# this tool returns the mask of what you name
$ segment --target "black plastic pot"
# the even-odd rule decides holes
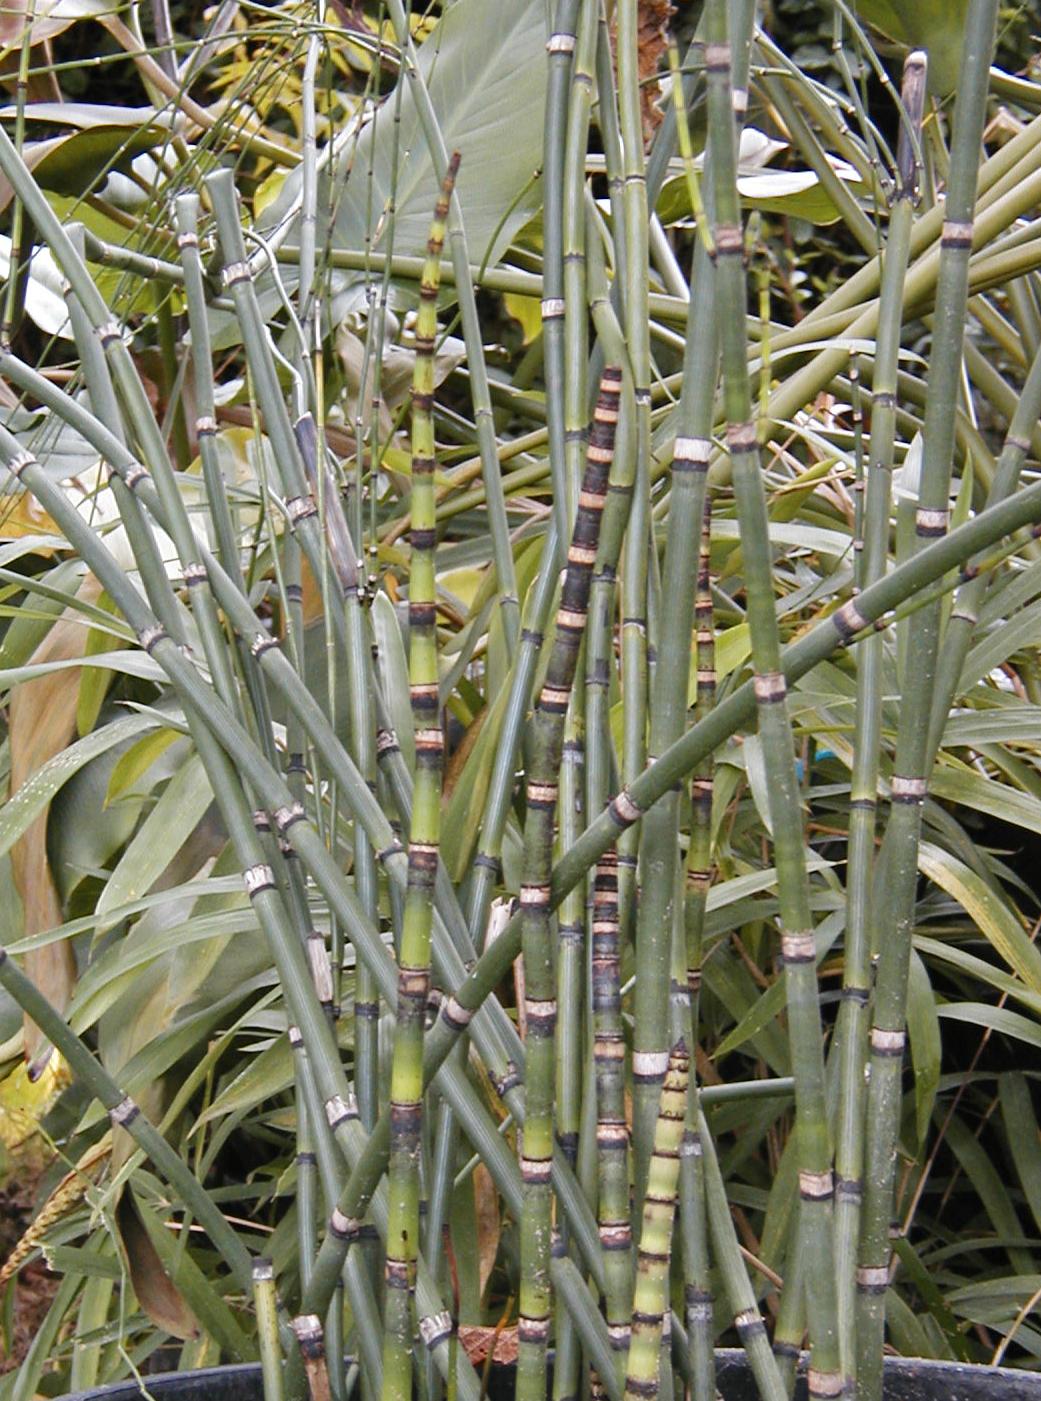
[[[885,1394],[887,1401],[1041,1401],[1041,1373],[911,1359],[890,1358],[885,1363]],[[146,1385],[154,1401],[263,1401],[259,1365],[238,1365],[147,1377]],[[717,1351],[717,1386],[724,1401],[758,1401],[758,1393],[741,1350]],[[66,1401],[142,1401],[143,1394],[134,1382],[124,1382],[77,1394]],[[496,1368],[494,1394],[501,1398],[509,1395],[509,1368]],[[795,1401],[806,1401],[805,1381],[801,1378],[796,1386]]]

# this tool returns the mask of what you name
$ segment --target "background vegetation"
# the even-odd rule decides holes
[[[953,528],[1037,482],[1041,393],[1041,81],[1036,7],[998,6],[996,54],[967,171],[952,138],[968,5],[778,2],[758,15],[737,173],[744,222],[744,282],[703,301],[719,178],[702,159],[712,116],[701,4],[558,4],[548,29],[543,0],[376,3],[183,5],[27,0],[0,15],[7,134],[43,193],[44,211],[3,163],[1,421],[95,538],[85,547],[40,484],[7,478],[0,504],[0,664],[9,801],[0,811],[0,922],[8,950],[167,1138],[252,1252],[267,1256],[292,1310],[311,1283],[337,1180],[291,1038],[293,988],[244,892],[213,737],[201,744],[188,699],[96,566],[104,547],[206,674],[253,746],[247,794],[268,762],[302,804],[344,888],[388,947],[419,930],[410,897],[375,858],[408,838],[412,786],[444,861],[432,985],[445,999],[534,872],[564,858],[610,799],[762,665],[756,609],[793,645],[875,580],[912,560],[932,414],[953,436],[941,498]],[[1038,1368],[1041,1355],[1040,915],[1036,869],[1041,828],[1041,582],[1035,508],[897,604],[884,629],[793,677],[788,701],[798,786],[785,819],[776,776],[793,755],[744,712],[669,780],[696,779],[618,842],[619,1002],[603,1006],[572,943],[540,965],[541,931],[525,925],[524,962],[503,958],[493,990],[534,1056],[533,976],[561,1003],[555,1055],[517,1097],[501,1024],[424,1098],[422,1252],[473,1360],[514,1344],[529,1221],[495,1143],[518,1149],[517,1113],[556,1103],[556,1133],[603,1228],[613,1179],[597,1155],[596,1117],[612,1095],[632,1122],[639,1202],[660,1095],[632,1084],[632,1060],[690,1017],[687,970],[695,972],[693,1068],[734,1231],[715,1221],[711,1261],[692,1259],[694,1197],[682,1199],[685,1249],[672,1304],[699,1268],[717,1303],[706,1336],[734,1343],[738,1264],[784,1368],[806,1336],[794,1080],[806,1084],[794,997],[777,941],[799,882],[812,930],[830,1117],[843,1171],[840,1096],[864,1078],[854,1002],[909,889],[905,1077],[896,1083],[895,1253],[885,1302],[888,1346],[900,1353]],[[147,1164],[5,991],[0,992],[3,1124],[21,1240],[4,1240],[5,1401],[76,1389],[142,1371],[256,1356],[254,1302],[191,1203]],[[293,852],[259,833],[292,907],[364,1129],[374,1130],[405,1060],[403,1022],[312,849]],[[520,731],[560,637],[551,609],[603,364],[625,366],[625,409],[604,526],[572,701],[560,733]],[[427,656],[447,739],[442,783],[423,788],[408,697],[423,511],[436,523],[436,656]],[[463,159],[439,282],[430,496],[411,471],[425,406],[409,397],[430,329],[416,325],[422,263],[447,155]],[[289,663],[288,690],[231,635],[231,601],[189,607],[189,531],[201,532]],[[149,555],[78,405],[151,467],[158,452],[172,465]],[[941,204],[961,169],[977,214],[960,335],[945,340]],[[758,432],[769,537],[750,543],[739,468],[723,451],[740,359]],[[883,845],[908,711],[920,716],[921,833]],[[70,275],[45,210],[72,236],[127,354],[113,386],[88,325],[104,319]],[[708,525],[698,584],[700,516],[673,466],[676,437],[711,439]],[[921,139],[909,140],[897,99],[904,57],[917,45],[930,54]],[[559,907],[559,928],[594,937],[612,876],[604,865]],[[614,1034],[628,1047],[625,1083],[597,1080],[592,1041]],[[380,1259],[371,1229],[351,1256],[377,1308]],[[555,834],[520,772],[562,789]],[[904,239],[908,271],[886,292],[878,253]],[[561,1373],[578,1362],[573,1322],[555,1322]],[[432,153],[419,85],[402,77],[416,63],[444,145]],[[937,677],[920,672],[926,615],[940,640]],[[953,356],[954,398],[936,408],[936,364]],[[577,27],[575,56],[545,53],[548,32]],[[657,924],[661,980],[635,981]],[[294,448],[290,425],[310,413],[319,451]],[[348,1345],[364,1347],[368,1318],[339,1310]],[[893,496],[872,499],[871,474],[888,451]],[[674,620],[681,571],[701,632]],[[641,221],[627,193],[645,163],[649,200]],[[318,507],[314,537],[291,530],[309,493]],[[315,741],[323,718],[358,770]],[[258,315],[231,271],[251,259]],[[287,463],[299,449],[312,474],[298,493]],[[290,682],[319,702],[305,725]],[[598,1278],[610,1325],[620,1290]],[[669,35],[685,98],[669,86]]]

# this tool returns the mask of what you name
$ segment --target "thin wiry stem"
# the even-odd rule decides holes
[[[916,611],[910,625],[908,644],[914,674],[904,686],[891,788],[893,799],[886,841],[891,853],[879,915],[882,935],[870,1040],[870,1077],[866,1107],[865,1189],[857,1280],[857,1389],[862,1401],[876,1401],[881,1394],[882,1337],[890,1254],[889,1227],[892,1205],[911,944],[914,919],[921,810],[928,787],[928,747],[932,689],[939,649],[941,601],[937,600]],[[915,549],[946,535],[954,441],[954,418],[959,392],[977,178],[997,9],[995,0],[974,0],[968,13],[945,208],[918,506],[915,517]]]

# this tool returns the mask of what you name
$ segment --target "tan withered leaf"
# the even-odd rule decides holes
[[[10,706],[9,731],[12,793],[17,791],[35,771],[66,747],[75,732],[81,673],[77,667],[39,677],[13,688]],[[46,846],[48,809],[41,813],[10,851],[14,879],[23,907],[25,936],[43,932],[63,923],[62,909],[49,867]],[[25,954],[24,969],[51,1003],[62,1012],[68,1006],[75,980],[75,961],[70,944],[59,941]],[[29,660],[34,664],[83,656],[88,630],[72,607],[64,612]],[[47,1053],[47,1043],[33,1023],[25,1021],[25,1057],[33,1067]],[[102,586],[88,573],[77,591],[78,599],[96,604]]]
[[[498,1193],[490,1173],[483,1164],[479,1164],[473,1174],[479,1251],[479,1273],[480,1291],[483,1296],[497,1256],[501,1229]]]
[[[130,1192],[123,1191],[117,1210],[117,1222],[134,1290],[141,1307],[155,1324],[170,1334],[183,1340],[198,1338],[201,1334],[198,1322],[166,1272],[144,1225],[140,1220]]]

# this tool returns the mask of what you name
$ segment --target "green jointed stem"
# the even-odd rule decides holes
[[[623,165],[624,257],[616,262],[622,293],[622,317],[633,376],[635,465],[631,511],[621,579],[621,655],[623,711],[622,782],[632,781],[646,764],[649,684],[647,618],[651,427],[651,365],[648,299],[649,217],[644,160],[644,134],[640,90],[637,0],[620,0],[616,6],[618,86]],[[668,1059],[669,1034],[667,1017],[669,930],[663,920],[639,920],[636,953],[641,971],[634,993],[633,1134],[636,1212],[640,1203],[649,1160],[660,1091]],[[623,938],[628,936],[636,906],[638,831],[632,830],[619,839],[619,903]]]
[[[568,538],[575,509],[579,474],[569,477],[565,435],[564,395],[561,391],[565,383],[564,192],[570,82],[579,0],[554,0],[552,32],[548,41],[548,74],[543,159],[543,283],[541,307],[550,475],[553,485],[553,514],[560,544]],[[585,146],[580,154],[584,170]]]
[[[284,1401],[284,1387],[281,1350],[279,1345],[276,1290],[272,1265],[269,1259],[257,1257],[252,1265],[253,1298],[257,1321],[257,1326],[262,1372],[264,1401]]]
[[[673,1047],[662,1087],[643,1207],[625,1387],[627,1401],[657,1396],[660,1388],[661,1347],[664,1319],[669,1306],[668,1282],[680,1164],[680,1149],[684,1134],[690,1055],[682,1039]]]
[[[436,626],[436,508],[433,478],[436,464],[433,420],[434,372],[440,256],[459,160],[458,152],[449,161],[429,234],[427,267],[421,283],[412,400],[411,555],[409,577],[409,675],[416,761],[408,851],[408,874],[398,970],[396,1022],[391,1073],[389,1211],[385,1269],[386,1295],[386,1334],[384,1348],[384,1401],[410,1401],[412,1384],[412,1295],[419,1238],[419,1163],[422,1116],[424,1019],[429,988],[434,887],[439,854],[441,787],[444,745],[440,716]]]
[[[736,182],[736,146],[730,82],[731,52],[723,0],[711,0],[706,55],[709,109],[709,147],[712,162],[718,289],[728,446],[740,526],[760,737],[769,791],[782,926],[782,944],[792,1060],[796,1081],[796,1114],[799,1143],[801,1246],[808,1254],[808,1310],[811,1320],[812,1361],[808,1379],[810,1398],[834,1398],[844,1389],[838,1354],[832,1221],[833,1183],[825,1097],[823,1045],[801,807],[774,602],[772,555],[756,425],[752,416],[745,323],[744,244]]]
[[[593,887],[591,957],[591,997],[597,1121],[596,1130],[599,1240],[604,1254],[605,1290],[605,1315],[619,1379],[623,1378],[630,1337],[630,1320],[633,1283],[629,1156],[630,1148],[625,1099],[625,1045],[621,1009],[620,944],[617,867],[615,852],[606,852],[597,865]]]
[[[850,799],[847,913],[843,975],[843,998],[836,1027],[836,1054],[839,1067],[839,1102],[836,1129],[836,1272],[840,1348],[844,1374],[853,1376],[855,1273],[861,1203],[867,1030],[869,1011],[873,873],[875,858],[876,799],[881,745],[883,638],[877,635],[865,639],[857,651],[856,729]],[[874,364],[869,464],[862,492],[862,535],[858,564],[858,586],[863,589],[885,573],[889,541],[892,473],[895,453],[898,361],[903,314],[903,296],[917,187],[914,143],[921,128],[926,76],[924,55],[917,51],[909,55],[904,68],[903,103],[908,123],[900,128],[900,179],[886,243]]]
[[[551,1182],[553,1148],[554,1048],[557,1008],[551,924],[550,889],[554,827],[565,720],[586,622],[590,582],[604,504],[618,412],[620,371],[608,368],[604,373],[594,417],[573,533],[544,683],[531,726],[527,773],[523,876],[520,894],[527,1027],[525,1121],[520,1145],[524,1200],[521,1218],[521,1282],[519,1312],[518,1398],[522,1401],[540,1401],[546,1389],[546,1350],[550,1326],[550,1261],[553,1196]]]
[[[866,1110],[865,1186],[857,1283],[857,1390],[862,1401],[877,1401],[881,1394],[883,1333],[890,1252],[889,1225],[892,1212],[911,944],[917,889],[917,863],[922,807],[928,787],[930,713],[939,646],[942,599],[937,599],[915,612],[910,625],[908,655],[914,659],[904,683],[892,782],[892,803],[886,842],[890,852],[879,914],[881,945],[870,1041],[870,1074]],[[966,23],[945,208],[923,441],[923,459],[914,537],[917,551],[947,534],[955,417],[959,398],[977,179],[997,12],[997,0],[972,0]]]
[[[709,1264],[703,1156],[690,1152],[682,1157],[680,1193],[685,1289],[685,1310],[694,1394],[710,1395],[714,1389],[713,1312]],[[712,880],[712,854],[711,831],[714,762],[711,755],[705,755],[690,778],[690,835],[685,875],[683,930],[685,938],[686,986],[689,1009],[689,1035],[694,1046],[698,1044],[704,929],[708,895]],[[714,704],[716,686],[714,626],[710,568],[711,498],[705,494],[695,609],[696,671],[695,722],[708,713]],[[696,1133],[700,1097],[693,1083],[688,1097],[687,1122],[692,1133]]]

